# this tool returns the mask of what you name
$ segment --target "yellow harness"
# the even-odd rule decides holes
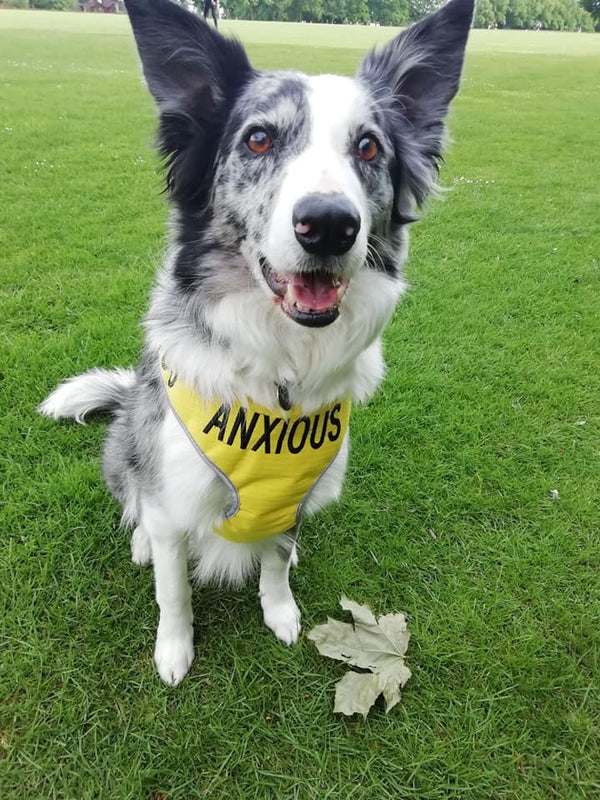
[[[170,405],[175,415],[202,458],[214,469],[232,491],[233,501],[221,527],[214,531],[226,539],[236,542],[254,542],[290,530],[296,525],[303,502],[318,479],[331,464],[341,447],[348,428],[351,404],[349,397],[339,400],[306,416],[295,406],[289,412],[273,411],[251,402],[245,408],[236,402],[230,406],[217,402],[207,403],[192,389],[177,380],[176,376],[163,369],[162,374]]]

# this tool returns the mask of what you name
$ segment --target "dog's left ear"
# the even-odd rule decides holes
[[[227,114],[233,100],[254,74],[242,45],[237,41],[223,37],[211,28],[196,14],[190,13],[173,0],[125,0],[147,84],[157,104],[160,114],[159,138],[161,151],[169,166],[167,184],[173,199],[185,203],[201,202],[209,181],[206,173],[212,166]]]
[[[370,88],[375,99],[392,113],[394,129],[392,133],[398,144],[399,154],[416,200],[421,204],[432,187],[433,173],[441,155],[444,135],[444,121],[449,105],[459,88],[465,49],[474,9],[474,0],[451,0],[438,11],[410,27],[382,48],[369,54],[359,68],[358,77]]]

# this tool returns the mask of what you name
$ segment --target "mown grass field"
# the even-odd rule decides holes
[[[382,613],[405,610],[413,631],[408,662],[414,674],[400,705],[386,716],[380,707],[366,720],[333,717],[333,686],[345,669],[320,657],[308,639],[287,650],[262,625],[255,586],[232,593],[206,588],[195,591],[196,660],[188,679],[175,690],[156,679],[151,659],[156,620],[151,573],[130,564],[128,538],[118,527],[119,512],[101,483],[99,456],[105,424],[56,424],[35,415],[34,407],[60,379],[90,367],[135,363],[141,339],[139,323],[161,254],[166,210],[151,144],[154,109],[140,82],[131,35],[124,17],[0,11],[0,313],[2,337],[0,451],[2,486],[0,573],[0,798],[130,800],[252,799],[585,800],[600,796],[600,264],[598,157],[599,35],[473,32],[462,93],[450,117],[454,142],[441,176],[451,190],[414,229],[408,275],[412,287],[385,336],[389,375],[374,401],[354,413],[351,471],[341,504],[304,525],[302,565],[292,578],[307,630],[334,614],[342,592]],[[244,39],[257,66],[351,73],[362,53],[391,30],[229,23],[223,27]]]

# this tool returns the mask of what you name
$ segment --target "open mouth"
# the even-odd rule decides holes
[[[263,276],[268,286],[279,301],[282,311],[297,323],[310,327],[323,327],[332,323],[339,315],[339,305],[348,286],[348,281],[337,278],[325,271],[285,274],[279,273],[269,264],[265,258],[261,257],[260,262]]]

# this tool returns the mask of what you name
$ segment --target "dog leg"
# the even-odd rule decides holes
[[[185,535],[176,529],[162,510],[153,505],[143,509],[141,526],[147,533],[150,539],[155,582],[156,598],[160,613],[154,657],[155,664],[160,677],[167,684],[178,685],[188,672],[194,657],[191,596],[191,589],[187,573],[187,543]]]
[[[150,538],[145,530],[141,526],[137,526],[133,532],[131,539],[131,556],[133,563],[141,566],[145,566],[151,563],[152,557],[152,552]]]
[[[276,540],[271,542],[267,542],[261,556],[260,585],[259,594],[263,611],[264,622],[283,643],[290,645],[297,641],[301,627],[301,616],[291,591],[288,578],[291,562],[295,555],[295,543],[290,547]]]

